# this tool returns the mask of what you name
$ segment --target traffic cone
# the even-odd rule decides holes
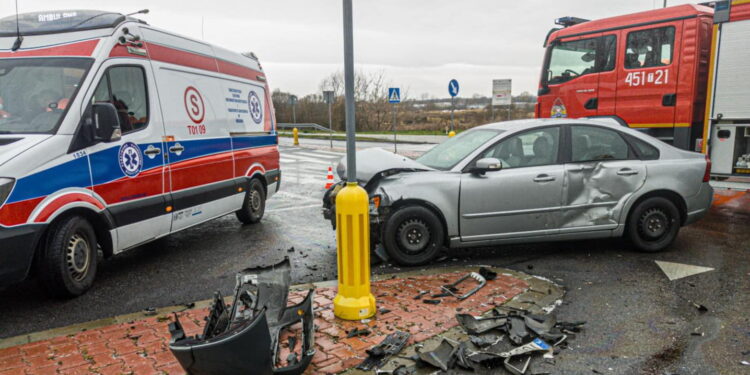
[[[334,183],[334,178],[333,173],[332,166],[329,166],[327,175],[326,180],[325,188],[326,190],[332,187]]]

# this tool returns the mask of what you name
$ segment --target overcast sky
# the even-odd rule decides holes
[[[490,96],[492,78],[513,78],[513,94],[536,91],[544,51],[542,43],[555,18],[567,15],[595,19],[662,7],[662,0],[633,0],[623,1],[601,0],[354,0],[354,50],[357,69],[383,72],[389,81],[414,97],[427,93],[432,96],[447,97],[447,84],[452,77],[458,79],[461,86],[460,96],[469,97],[475,94]],[[152,25],[241,52],[252,51],[259,56],[272,86],[301,96],[318,92],[321,80],[331,73],[343,69],[342,0],[246,0],[242,1],[168,0],[91,1],[87,0],[18,0],[20,12],[67,9],[99,9],[126,13],[148,7],[150,14],[138,16]],[[0,13],[4,16],[14,14],[13,0],[0,0]],[[669,0],[670,6],[695,1]]]

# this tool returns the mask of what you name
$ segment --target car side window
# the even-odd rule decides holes
[[[479,158],[495,158],[500,160],[504,168],[514,168],[547,165],[556,163],[559,149],[559,141],[560,127],[551,127],[528,131],[510,137],[503,140],[485,150]]]
[[[659,159],[660,155],[659,150],[655,147],[642,140],[639,139],[633,136],[627,135],[628,140],[635,149],[638,155],[641,160],[655,160]]]
[[[572,155],[572,162],[580,162],[610,160],[626,160],[630,158],[630,150],[628,144],[618,132],[608,129],[590,126],[571,126]]]
[[[107,70],[96,89],[92,98],[92,103],[105,102],[113,104],[117,110],[119,115],[122,133],[125,134],[145,128],[148,123],[149,117],[148,98],[146,86],[145,73],[141,67],[135,66],[115,66]]]

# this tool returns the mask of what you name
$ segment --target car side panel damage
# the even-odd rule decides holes
[[[310,363],[314,354],[313,289],[309,290],[303,301],[296,305],[287,307],[288,292],[290,284],[291,268],[288,258],[280,263],[267,267],[245,269],[236,275],[236,285],[233,304],[229,308],[217,291],[202,335],[187,338],[178,318],[168,325],[172,338],[168,347],[188,374],[197,375],[235,374],[252,375],[294,375],[303,373]],[[301,352],[295,353],[291,344],[292,354],[286,359],[288,365],[284,367],[275,367],[278,362],[279,332],[298,323],[302,323]]]

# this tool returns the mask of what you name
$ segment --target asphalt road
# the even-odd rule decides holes
[[[461,264],[490,264],[544,276],[566,287],[569,292],[558,310],[560,320],[587,320],[586,329],[572,343],[572,347],[557,356],[555,365],[543,364],[531,370],[565,374],[634,374],[747,374],[750,367],[740,365],[741,360],[750,361],[750,355],[741,353],[750,350],[750,281],[750,199],[742,198],[713,209],[707,218],[695,225],[683,229],[674,246],[667,252],[652,254],[634,252],[620,239],[511,246],[450,252],[433,267]],[[0,292],[0,337],[7,337],[156,307],[173,305],[210,298],[216,289],[227,294],[233,288],[233,274],[243,267],[274,263],[288,255],[293,262],[293,283],[335,279],[335,234],[320,213],[320,204],[327,168],[341,158],[342,142],[335,143],[334,151],[327,148],[327,141],[302,140],[303,144],[319,149],[282,146],[282,191],[268,202],[266,216],[260,224],[242,227],[232,214],[122,254],[101,263],[95,287],[83,297],[65,301],[49,299],[33,279]],[[655,263],[655,259],[711,267],[716,270],[670,282]],[[399,145],[400,150],[413,155],[425,150],[423,145]],[[372,267],[376,273],[399,272],[401,268],[386,264]],[[709,311],[700,312],[692,302],[705,306]],[[282,145],[291,143],[290,139],[282,139]]]

